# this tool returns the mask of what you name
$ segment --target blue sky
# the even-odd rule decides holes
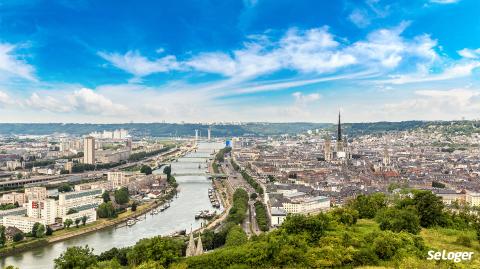
[[[333,122],[339,108],[348,122],[393,121],[416,119],[427,120],[478,119],[480,113],[480,0],[411,0],[407,1],[367,0],[310,1],[262,0],[206,0],[146,1],[30,0],[0,1],[0,122],[182,122],[257,121],[289,122],[294,121]]]

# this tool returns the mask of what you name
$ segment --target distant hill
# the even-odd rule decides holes
[[[49,123],[40,124],[36,123],[0,123],[0,134],[5,135],[16,135],[20,134],[35,135],[45,135],[55,133],[66,133],[74,135],[84,135],[94,131],[113,130],[122,128],[130,131],[133,135],[144,136],[164,137],[179,136],[193,136],[196,128],[200,131],[201,136],[206,136],[208,127],[209,126],[205,124],[150,123],[101,124]],[[297,122],[295,123],[246,123],[238,125],[224,124],[226,125],[212,125],[212,135],[216,137],[243,136],[268,136],[286,134],[296,134],[316,129],[329,130],[333,135],[336,131],[336,125],[329,123],[317,123]],[[342,124],[343,134],[353,137],[360,135],[389,132],[392,131],[402,131],[435,126],[442,130],[469,132],[477,132],[478,126],[478,122],[468,121],[405,121],[401,122],[384,122],[362,123],[346,123]]]

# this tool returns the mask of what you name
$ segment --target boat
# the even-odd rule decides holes
[[[126,223],[128,227],[129,226],[133,226],[136,222],[136,220],[134,219],[128,219]]]

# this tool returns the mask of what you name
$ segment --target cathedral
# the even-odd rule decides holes
[[[325,138],[324,145],[324,157],[325,161],[345,161],[349,160],[351,156],[347,140],[346,138],[342,136],[341,119],[341,115],[339,111],[338,118],[336,144],[334,150],[332,151],[331,141],[330,137]]]

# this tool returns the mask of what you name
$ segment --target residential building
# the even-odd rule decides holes
[[[95,164],[95,138],[91,136],[88,136],[84,138],[84,163],[87,164]]]

